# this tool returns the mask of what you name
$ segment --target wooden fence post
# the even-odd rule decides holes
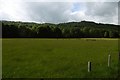
[[[91,72],[91,63],[92,62],[88,61],[88,72]]]
[[[111,62],[110,64],[111,60],[111,55],[109,53],[108,58],[108,67],[110,67],[110,66]]]

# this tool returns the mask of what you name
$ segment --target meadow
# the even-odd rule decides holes
[[[26,39],[22,38],[24,39],[2,39],[2,77],[5,78],[115,78],[117,77],[118,63],[118,40],[116,39],[70,39]],[[88,64],[88,60],[92,62],[92,68],[91,72],[88,73],[87,68]],[[107,67],[108,55],[109,53],[111,56],[111,63],[109,68]]]

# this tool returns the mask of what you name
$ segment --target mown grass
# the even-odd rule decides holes
[[[3,43],[2,47],[3,52],[2,56],[3,60],[3,73],[2,77],[5,78],[114,78],[117,76],[118,64],[118,43],[117,39],[112,40],[102,39],[56,39],[3,39]],[[87,62],[90,61],[92,62],[92,70],[89,74],[87,71]],[[109,69],[107,66],[107,60],[108,54],[111,54],[111,66]]]

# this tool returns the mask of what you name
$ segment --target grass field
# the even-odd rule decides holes
[[[3,50],[2,54],[3,66],[2,77],[5,78],[114,78],[117,76],[118,62],[118,40],[116,39],[3,39],[2,42],[3,40],[2,50]],[[89,74],[87,71],[87,65],[88,61],[91,61],[92,63],[92,70]],[[111,54],[111,66],[109,69],[107,66],[107,60],[108,54]]]

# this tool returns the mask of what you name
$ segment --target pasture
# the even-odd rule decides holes
[[[116,39],[3,39],[2,42],[2,77],[5,78],[114,78],[117,76],[118,64],[118,40]],[[92,63],[92,71],[88,73],[87,70],[87,65],[88,61],[91,61]],[[111,63],[109,68],[107,67],[108,55],[109,53],[111,56]]]

